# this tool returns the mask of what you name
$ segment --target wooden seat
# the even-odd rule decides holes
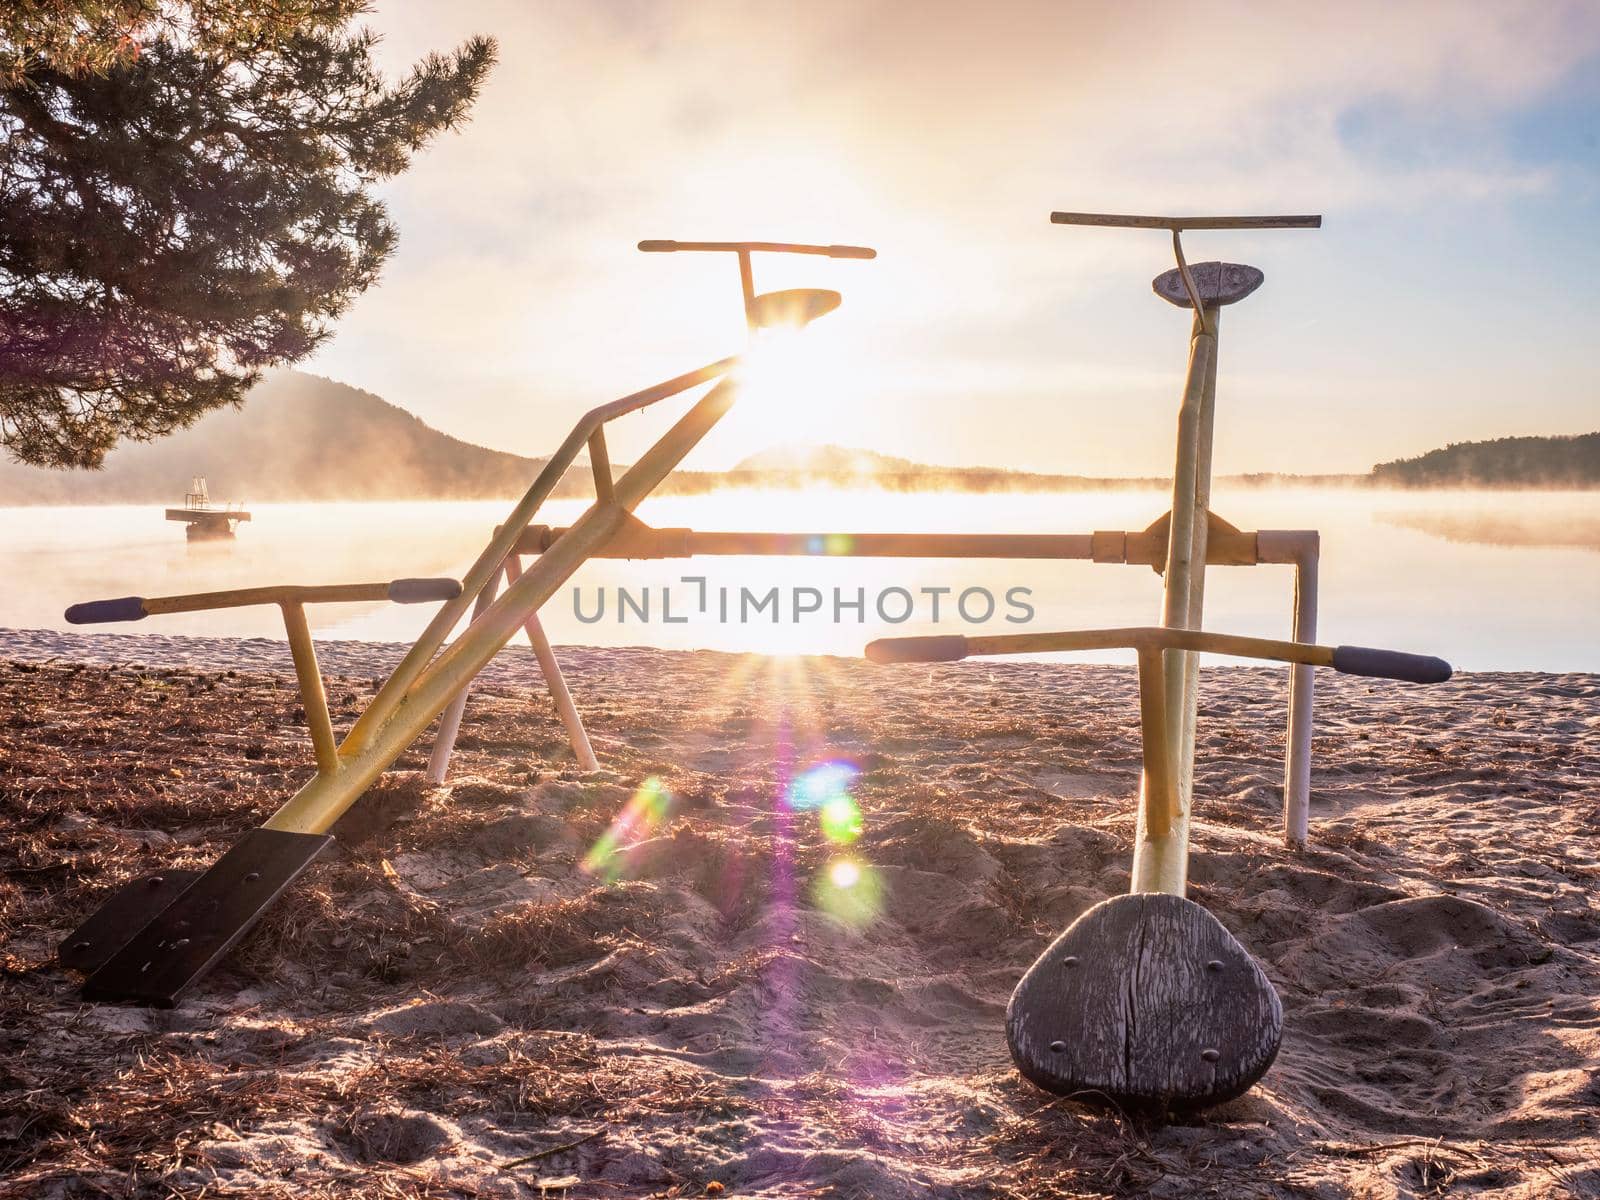
[[[1194,901],[1164,893],[1135,893],[1108,899],[1085,912],[1038,958],[1016,987],[1007,1010],[1007,1034],[1014,1061],[1023,1075],[1041,1088],[1077,1099],[1140,1112],[1184,1111],[1213,1105],[1243,1094],[1272,1065],[1282,1037],[1282,1004],[1261,967],[1215,917]]]
[[[1235,303],[1255,291],[1264,281],[1264,272],[1247,265],[1212,261],[1189,265],[1190,274],[1205,306],[1213,307]],[[1163,299],[1179,307],[1193,307],[1179,270],[1175,268],[1159,275],[1152,282],[1153,291]]]

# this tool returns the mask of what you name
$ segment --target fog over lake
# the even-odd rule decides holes
[[[1212,508],[1241,529],[1318,529],[1322,536],[1320,642],[1376,645],[1441,655],[1463,669],[1600,670],[1600,641],[1592,627],[1600,602],[1600,494],[1579,492],[1419,492],[1285,487],[1218,490]],[[688,560],[590,562],[548,603],[542,616],[554,643],[855,655],[873,637],[897,633],[994,633],[1154,623],[1160,607],[1159,581],[1148,567],[1036,561],[707,557]],[[0,565],[5,577],[0,626],[68,630],[61,613],[72,602],[133,594],[146,596],[275,583],[327,583],[463,573],[512,502],[251,504],[254,518],[231,543],[190,544],[157,506],[15,508],[0,510]],[[1165,510],[1166,495],[1138,490],[1052,494],[902,494],[818,490],[809,492],[729,492],[648,500],[638,514],[652,525],[709,530],[1047,532],[1142,529]],[[1290,567],[1217,567],[1208,574],[1207,628],[1283,638],[1290,634]],[[354,604],[312,608],[311,625],[321,639],[410,640],[424,627],[433,606]],[[136,624],[82,627],[84,631],[283,637],[274,608],[150,617]],[[572,521],[584,505],[552,502],[538,518],[555,525]],[[752,610],[741,591],[760,601],[776,588],[779,600]]]

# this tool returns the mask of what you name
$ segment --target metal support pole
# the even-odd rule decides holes
[[[585,771],[598,770],[600,766],[550,643],[536,612],[524,622],[524,628],[557,712],[565,727],[575,759]],[[472,689],[470,680],[441,716],[431,751],[427,777],[431,785],[439,786],[445,783],[467,701]],[[473,615],[474,621],[491,605],[497,593],[501,574],[497,572],[479,596]],[[507,557],[503,570],[508,585],[522,576],[520,555],[512,554]]]
[[[585,771],[597,771],[600,765],[548,638],[536,611],[529,614],[524,629],[547,685],[557,712],[565,727],[576,760]],[[514,583],[522,573],[520,556],[514,554],[508,557],[505,568],[508,583]]]
[[[441,715],[431,751],[426,780],[433,786],[441,786],[446,782],[449,764],[471,689],[469,681]],[[502,572],[496,571],[479,594],[475,602],[472,620],[476,621],[493,602],[498,592]]]
[[[302,705],[313,747],[319,775],[335,773],[338,768],[338,755],[323,683],[303,605],[297,602],[285,601],[280,604],[302,700]]]
[[[1192,629],[1199,627],[1204,585],[1206,513],[1210,488],[1211,437],[1219,309],[1195,311],[1188,368],[1180,413],[1167,563],[1164,578],[1163,628]],[[1176,805],[1165,833],[1156,806],[1160,803],[1148,779],[1143,780],[1130,890],[1184,895],[1186,885],[1198,661],[1193,652],[1169,650],[1164,653],[1167,723]]]
[[[1309,806],[1315,673],[1307,669],[1295,669],[1290,672],[1289,705],[1285,753],[1284,800],[1285,842],[1290,846],[1304,845],[1309,834]],[[1320,545],[1320,538],[1316,530],[1262,531],[1256,534],[1261,562],[1291,564],[1294,568],[1293,636],[1296,641],[1313,643],[1317,637]]]
[[[757,327],[755,318],[756,294],[754,289],[752,264],[749,249],[740,248],[737,253],[747,326],[753,335]]]
[[[1171,740],[1167,725],[1167,709],[1163,653],[1159,648],[1141,647],[1138,651],[1144,778],[1148,801],[1143,807],[1147,826],[1153,836],[1166,836],[1170,831],[1177,807],[1170,752]]]
[[[591,460],[591,468],[595,486],[597,500],[602,503],[609,503],[613,498],[613,476],[603,426],[594,430],[588,441]]]
[[[1285,841],[1290,846],[1305,846],[1309,833],[1310,775],[1315,673],[1310,666],[1296,666],[1291,669],[1285,772]],[[1295,563],[1295,601],[1293,637],[1297,642],[1316,642],[1319,553],[1315,540],[1304,548]]]

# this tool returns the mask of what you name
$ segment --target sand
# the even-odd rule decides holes
[[[1172,1123],[1128,1120],[1041,1094],[1012,1071],[1001,1025],[1008,992],[1035,955],[1083,909],[1126,888],[1138,755],[1134,674],[1120,667],[989,662],[889,669],[845,659],[776,659],[635,650],[562,650],[605,770],[579,773],[526,653],[507,652],[470,705],[450,788],[423,785],[424,741],[344,821],[339,844],[231,959],[175,1011],[83,1006],[51,950],[119,882],[163,867],[204,865],[307,777],[309,758],[282,647],[269,642],[1,633],[0,639],[0,1196],[1082,1196],[1227,1197],[1600,1196],[1600,851],[1600,676],[1475,673],[1430,690],[1326,676],[1320,683],[1311,849],[1290,852],[1277,839],[1285,689],[1282,671],[1222,667],[1204,672],[1192,893],[1261,960],[1285,1002],[1282,1054],[1258,1087],[1233,1104]],[[348,643],[324,647],[336,723],[348,723],[399,650]],[[831,842],[810,802],[825,762],[854,763],[860,839]],[[658,797],[606,855],[605,832],[651,777]],[[831,811],[830,831],[848,837],[851,814]]]

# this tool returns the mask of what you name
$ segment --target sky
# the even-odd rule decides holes
[[[458,437],[522,453],[549,453],[586,408],[742,348],[744,334],[732,257],[639,254],[639,238],[848,242],[876,247],[875,262],[758,257],[757,287],[834,287],[845,304],[805,334],[806,362],[785,389],[746,397],[691,461],[715,469],[770,446],[830,442],[928,462],[1098,475],[1169,473],[1189,318],[1152,296],[1149,280],[1173,264],[1166,234],[1051,226],[1051,209],[1144,213],[1322,213],[1322,230],[1187,234],[1188,259],[1248,262],[1265,271],[1266,284],[1222,319],[1216,470],[1342,473],[1458,440],[1600,429],[1600,3],[1157,4],[567,0],[380,0],[370,18],[390,71],[479,32],[497,37],[502,55],[468,124],[443,136],[381,190],[401,231],[394,259],[306,368],[377,393]],[[667,416],[612,426],[613,457],[637,455]]]

